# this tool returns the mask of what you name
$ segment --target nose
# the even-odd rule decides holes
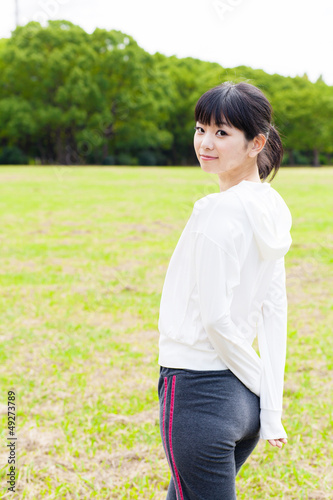
[[[211,150],[215,148],[214,147],[213,137],[210,133],[206,132],[202,138],[201,146],[202,148]]]

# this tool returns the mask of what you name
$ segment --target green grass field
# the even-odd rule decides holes
[[[200,168],[54,167],[0,167],[0,259],[1,303],[0,352],[1,399],[0,498],[34,499],[145,499],[164,500],[170,475],[159,435],[157,387],[158,375],[158,317],[160,296],[169,260],[196,200],[219,190],[217,176],[206,174]],[[262,440],[241,471],[237,481],[238,499],[333,499],[333,418],[332,253],[333,245],[332,220],[333,168],[316,168],[282,168],[271,185],[283,196],[293,215],[292,246],[286,257],[288,304],[288,353],[285,378],[284,423],[290,440],[281,451]],[[16,392],[17,420],[17,463],[16,494],[7,492],[8,455],[7,392],[12,389]]]

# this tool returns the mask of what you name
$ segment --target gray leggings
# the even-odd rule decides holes
[[[164,449],[171,473],[171,477],[166,500],[236,500],[235,478],[238,472],[259,441],[259,417],[260,409],[259,398],[247,388],[230,370],[208,371],[196,371],[161,367],[158,388],[160,411],[160,431]]]

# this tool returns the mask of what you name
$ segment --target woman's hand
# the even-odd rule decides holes
[[[276,447],[281,448],[284,446],[282,445],[287,443],[287,439],[285,438],[282,438],[278,439],[271,439],[267,441],[273,446],[278,446]]]

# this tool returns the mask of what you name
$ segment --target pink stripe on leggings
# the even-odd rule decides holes
[[[177,470],[174,458],[172,443],[172,425],[174,409],[175,383],[176,385],[176,375],[174,375],[173,378],[172,382],[171,401],[170,412],[169,433],[169,442],[172,461],[174,468],[177,480],[177,482],[181,499],[182,500],[183,500],[183,494],[179,477],[178,470]],[[177,489],[176,487],[176,491],[177,493]],[[177,494],[177,498],[178,500],[178,496]]]
[[[165,377],[164,380],[164,394],[163,413],[163,438],[165,449],[165,451],[168,463],[175,486],[176,493],[177,499],[178,500],[178,496],[175,479],[174,478],[171,465],[168,454],[168,450],[166,441],[165,426],[165,412],[166,408],[167,388],[168,384],[167,381],[167,377]]]

